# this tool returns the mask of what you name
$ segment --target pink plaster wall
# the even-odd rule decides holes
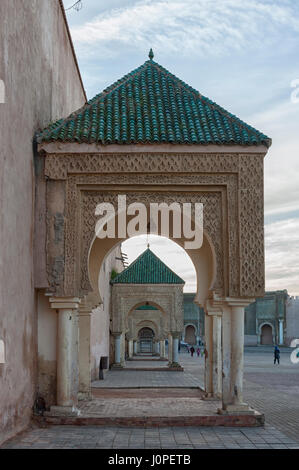
[[[0,79],[4,81],[6,93],[5,103],[0,105],[0,255],[0,339],[4,339],[6,352],[6,363],[0,367],[0,443],[28,425],[31,415],[36,389],[37,340],[36,295],[34,287],[34,261],[33,257],[35,192],[34,159],[32,140],[35,132],[57,118],[67,115],[84,104],[85,96],[80,79],[59,0],[0,0]],[[41,262],[45,247],[42,241],[40,248],[40,257],[37,264]],[[43,223],[44,215],[41,210],[40,216]]]
[[[102,265],[99,276],[99,283],[100,291],[103,297],[103,304],[96,309],[93,310],[91,316],[91,335],[90,340],[91,356],[91,379],[96,381],[99,377],[99,365],[101,357],[105,356],[109,357],[110,341],[110,335],[109,331],[110,327],[111,288],[110,284],[111,272],[114,268],[119,274],[123,269],[123,263],[118,259],[121,255],[121,248],[119,246],[109,254]]]

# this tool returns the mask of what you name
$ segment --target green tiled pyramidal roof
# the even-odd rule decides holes
[[[37,142],[66,142],[112,144],[155,143],[191,144],[228,144],[251,145],[265,144],[268,148],[271,144],[271,139],[262,133],[242,121],[179,79],[153,60],[153,54],[151,50],[149,59],[143,65],[129,73],[89,101],[79,110],[68,117],[52,124],[38,135]]]
[[[143,252],[140,256],[123,271],[114,278],[111,282],[111,284],[185,284],[185,281],[176,274],[165,264],[148,248],[147,250]]]

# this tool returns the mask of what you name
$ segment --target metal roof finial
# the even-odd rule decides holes
[[[154,54],[152,48],[150,48],[149,55],[148,55],[150,60],[153,60],[154,56]]]

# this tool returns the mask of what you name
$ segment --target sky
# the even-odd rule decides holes
[[[143,0],[82,0],[82,9],[77,12],[74,8],[66,12],[87,96],[91,98],[118,79],[148,60],[148,52],[151,46],[155,55],[154,60],[196,89],[246,122],[272,138],[272,145],[265,159],[265,236],[266,258],[266,290],[287,289],[290,295],[299,295],[299,77],[299,0]],[[185,253],[177,250],[175,271],[187,281],[185,291],[195,291],[195,274],[193,265]],[[173,243],[167,240],[156,239],[151,242],[154,251],[173,269]],[[131,262],[147,246],[144,239],[138,242],[134,239],[125,243],[124,248]],[[65,8],[71,7],[75,0],[64,0]]]

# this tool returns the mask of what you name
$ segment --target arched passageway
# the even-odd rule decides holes
[[[151,328],[145,327],[146,328],[141,328],[141,329],[138,334],[139,346],[139,352],[142,354],[151,354],[153,351],[153,344],[154,336],[155,336],[154,332]]]
[[[188,325],[185,330],[185,342],[191,345],[195,345],[196,344],[196,340],[195,327],[192,325]]]
[[[273,343],[273,335],[272,326],[268,324],[266,324],[262,326],[261,331],[261,344],[264,345],[272,345]]]

